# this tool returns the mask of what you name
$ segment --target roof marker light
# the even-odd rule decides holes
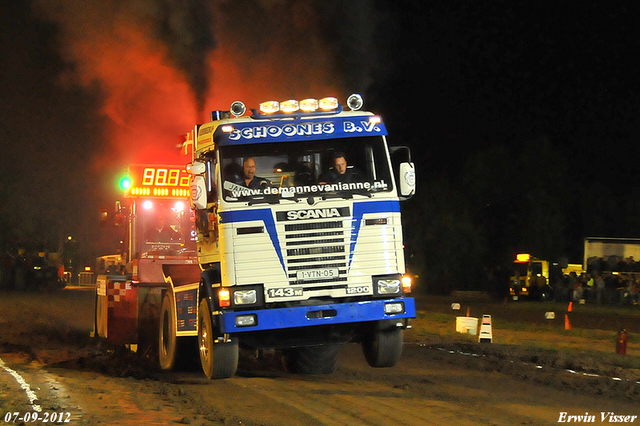
[[[300,110],[304,112],[315,112],[318,108],[319,103],[317,99],[309,98],[310,99],[305,99],[300,101]]]
[[[289,113],[295,112],[299,110],[299,104],[297,100],[288,100],[280,103],[280,109],[282,112]]]
[[[327,97],[319,100],[319,108],[322,110],[326,111],[333,110],[338,108],[338,102],[337,98],[333,97]]]
[[[237,118],[238,117],[243,116],[246,111],[246,107],[243,102],[239,101],[236,101],[231,104],[230,111],[232,115]]]
[[[358,94],[353,94],[348,97],[347,102],[348,107],[353,111],[356,111],[361,109],[363,105],[363,98]]]
[[[276,101],[268,101],[260,104],[259,108],[261,113],[268,114],[275,113],[279,111],[280,109],[279,103]]]
[[[371,116],[369,119],[369,123],[373,124],[377,124],[381,123],[381,118],[378,116]]]
[[[221,128],[223,132],[228,133],[229,133],[233,132],[234,128],[233,126],[229,125],[223,125]]]

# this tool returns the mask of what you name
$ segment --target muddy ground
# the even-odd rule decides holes
[[[172,373],[160,372],[151,358],[89,337],[93,322],[93,290],[72,288],[48,293],[0,293],[0,424],[7,413],[26,413],[39,406],[43,413],[68,413],[71,424],[246,424],[263,425],[408,424],[556,424],[564,411],[570,415],[596,414],[599,424],[601,412],[640,416],[640,346],[633,340],[639,317],[635,311],[572,312],[572,320],[585,330],[597,330],[601,340],[593,341],[587,332],[564,336],[571,347],[566,350],[553,347],[540,348],[530,344],[537,334],[528,329],[500,331],[499,325],[520,321],[530,315],[531,324],[540,323],[540,336],[562,326],[563,307],[558,307],[560,321],[545,322],[538,309],[516,308],[496,302],[464,302],[478,316],[483,312],[492,312],[494,343],[479,344],[474,336],[438,332],[443,326],[419,318],[405,335],[405,347],[400,365],[389,369],[372,369],[367,365],[358,345],[346,345],[341,351],[338,370],[330,375],[298,376],[283,371],[278,352],[268,352],[255,359],[255,353],[243,352],[237,376],[223,381],[208,381],[199,370],[197,358],[192,368]],[[417,305],[420,312],[439,312],[446,322],[461,313],[452,312],[449,298],[420,298]],[[628,327],[631,339],[626,356],[613,355],[615,331],[623,322]],[[8,370],[16,372],[27,383],[38,399],[32,400]]]

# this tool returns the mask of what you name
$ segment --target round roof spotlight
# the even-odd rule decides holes
[[[363,105],[363,98],[358,94],[353,94],[348,97],[347,102],[348,107],[353,111],[356,111],[361,109]]]
[[[230,110],[231,114],[235,117],[239,117],[243,115],[246,111],[246,107],[243,102],[239,101],[236,101],[231,104]]]

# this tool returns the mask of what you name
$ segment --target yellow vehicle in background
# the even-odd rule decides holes
[[[510,295],[513,300],[529,299],[530,300],[551,300],[553,297],[553,290],[549,284],[550,278],[550,261],[538,259],[528,254],[518,254],[513,264],[514,272],[510,280]]]
[[[566,267],[562,268],[562,271],[563,275],[568,275],[572,272],[573,272],[578,276],[579,276],[586,271],[585,270],[582,264],[578,264],[569,263]]]

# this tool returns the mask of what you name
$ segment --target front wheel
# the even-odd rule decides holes
[[[402,328],[382,329],[379,326],[375,329],[367,334],[362,344],[364,354],[366,359],[370,366],[375,367],[391,367],[397,364],[402,353],[403,337]]]
[[[233,339],[229,342],[215,342],[215,329],[213,328],[211,312],[206,299],[203,299],[200,304],[198,312],[198,341],[200,357],[202,368],[206,376],[210,379],[219,379],[232,377],[236,372],[238,364],[239,354],[239,348],[237,339]]]

